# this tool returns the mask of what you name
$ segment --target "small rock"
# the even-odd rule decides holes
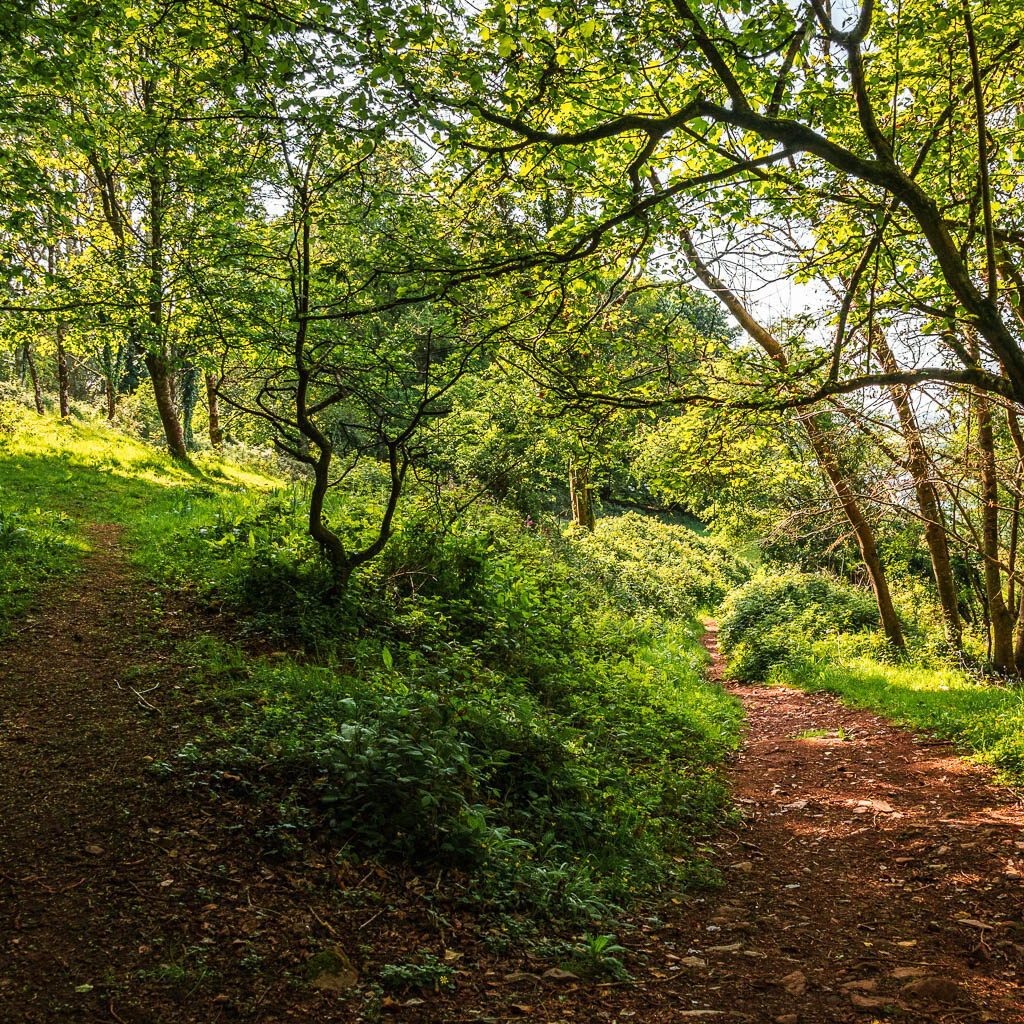
[[[957,1003],[961,997],[961,988],[949,978],[934,976],[927,976],[908,983],[901,988],[901,994],[908,999],[932,1001],[947,1003]]]
[[[854,980],[841,984],[840,988],[845,991],[874,992],[877,988],[878,982],[873,979],[861,979]]]
[[[918,967],[898,967],[891,972],[891,976],[895,979],[907,979],[920,977],[928,973],[925,969]]]
[[[730,865],[731,869],[745,873],[751,873],[753,866],[751,861],[742,861]]]
[[[850,991],[849,996],[851,1003],[855,1009],[866,1011],[872,1011],[882,1009],[892,1001],[884,997],[866,996],[854,991]]]
[[[806,992],[807,984],[807,979],[805,974],[801,970],[796,970],[780,979],[779,983],[788,994],[795,997],[801,996]]]
[[[339,946],[316,953],[306,964],[306,976],[311,986],[325,991],[342,992],[355,986],[358,982],[358,973],[345,953]]]
[[[578,975],[560,968],[554,967],[543,972],[542,979],[547,981],[560,983],[577,982],[580,980]]]
[[[84,849],[87,854],[94,856],[100,856],[104,854],[104,848],[96,844],[88,844]]]

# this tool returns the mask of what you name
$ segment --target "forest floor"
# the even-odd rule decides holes
[[[0,647],[0,1020],[48,1024],[62,1020],[124,1024],[389,1020],[426,1023],[467,1021],[583,1022],[772,1021],[794,1023],[877,1020],[1024,1023],[1024,811],[1014,793],[993,785],[988,771],[828,695],[786,689],[726,684],[745,703],[749,733],[730,773],[741,819],[723,828],[715,847],[725,886],[646,909],[619,936],[633,981],[596,983],[543,974],[558,963],[537,953],[499,953],[485,923],[446,902],[442,883],[393,866],[340,861],[321,849],[284,864],[266,864],[246,824],[245,809],[215,796],[182,792],[147,769],[153,761],[172,757],[202,726],[203,697],[178,653],[205,628],[222,633],[231,626],[196,610],[168,606],[132,573],[117,526],[97,524],[87,530],[92,546],[81,574],[41,592],[28,618]],[[382,968],[424,948],[452,966],[456,991],[384,993],[374,985]],[[715,677],[722,672],[712,623],[707,638]],[[332,972],[310,972],[325,952],[336,954]]]

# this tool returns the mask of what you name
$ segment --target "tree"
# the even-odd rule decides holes
[[[399,255],[400,274],[391,272],[396,257],[410,246],[429,249],[445,245],[443,226],[418,191],[427,185],[407,146],[376,147],[373,143],[294,125],[280,136],[279,185],[286,212],[259,231],[262,263],[248,266],[232,297],[242,329],[224,333],[226,353],[248,368],[248,397],[224,394],[229,403],[269,423],[278,449],[310,468],[313,480],[308,518],[310,534],[324,552],[339,588],[346,584],[353,571],[378,555],[388,541],[410,467],[427,456],[430,422],[449,411],[451,388],[476,365],[489,334],[461,297],[450,292],[444,302],[405,304],[403,295],[419,286],[412,265]],[[381,516],[366,537],[352,541],[330,525],[326,506],[330,491],[366,458],[383,461],[388,476]]]

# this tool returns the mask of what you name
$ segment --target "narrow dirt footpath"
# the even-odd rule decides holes
[[[832,696],[779,687],[725,685],[744,700],[750,731],[732,776],[744,824],[720,846],[720,861],[728,882],[709,914],[693,921],[692,955],[708,964],[690,968],[692,1010],[713,1009],[757,1021],[816,1022],[869,1019],[1024,1022],[1024,920],[1024,812],[1015,794],[991,784],[989,773],[954,756],[948,746],[920,741],[874,714],[849,709]],[[712,673],[720,677],[723,662],[717,650],[717,627],[711,623],[705,641],[713,658]]]
[[[159,887],[166,874],[154,844],[173,808],[148,794],[145,768],[155,750],[181,743],[177,718],[160,713],[174,689],[174,680],[161,675],[162,651],[182,633],[174,610],[160,616],[157,625],[152,594],[143,599],[120,550],[120,526],[94,523],[85,530],[92,547],[79,574],[44,588],[24,623],[0,647],[0,1021],[110,1020],[149,1021],[150,1017],[127,1010],[119,1017],[116,1006],[125,988],[146,983],[135,970],[150,966],[140,950],[157,943],[166,956],[183,929],[184,907],[166,904],[169,886]],[[156,669],[140,675],[133,666],[149,662]]]

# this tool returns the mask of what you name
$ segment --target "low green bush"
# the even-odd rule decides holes
[[[621,606],[634,609],[655,609],[663,614],[691,616],[699,611],[716,607],[729,591],[749,579],[750,569],[722,544],[683,526],[667,524],[651,516],[629,512],[599,519],[593,533],[577,528],[570,533],[575,565],[585,575],[601,584]]]
[[[763,679],[772,667],[812,656],[815,642],[850,634],[866,634],[878,627],[877,607],[870,593],[827,575],[766,568],[727,596],[721,610],[719,640],[723,651],[728,655],[728,671],[732,677],[742,681]]]

